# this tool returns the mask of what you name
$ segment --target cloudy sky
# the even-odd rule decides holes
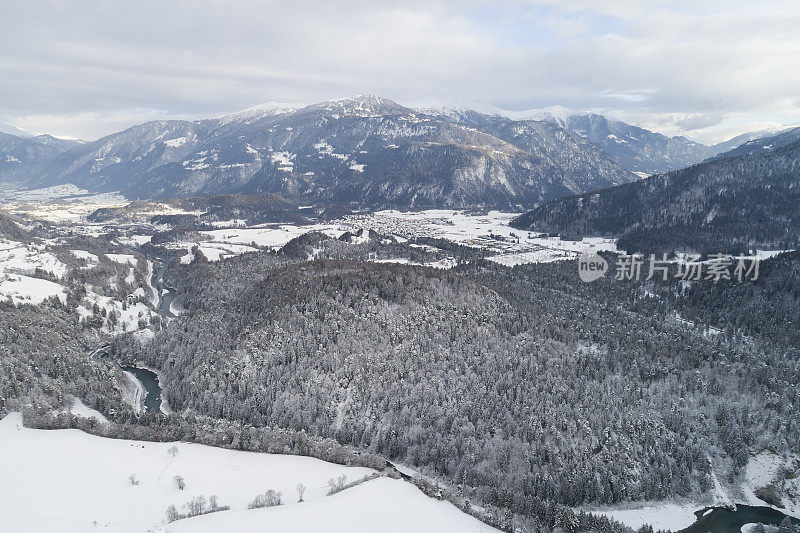
[[[593,110],[670,135],[684,135],[702,142],[716,142],[749,130],[800,123],[800,2],[795,0],[759,2],[722,1],[540,0],[496,2],[438,0],[391,2],[373,1],[135,0],[28,0],[5,3],[0,42],[0,120],[34,131],[92,139],[140,122],[160,118],[195,118],[228,112],[265,102],[313,102],[347,95],[375,93],[405,104],[485,103],[516,110],[556,105]]]

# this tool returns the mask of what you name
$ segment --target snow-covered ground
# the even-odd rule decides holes
[[[783,471],[793,472],[800,471],[800,456],[796,455],[785,457],[769,451],[765,451],[751,457],[745,469],[744,479],[741,486],[722,485],[715,472],[710,472],[714,488],[710,500],[705,502],[675,501],[628,503],[610,506],[585,507],[586,511],[607,516],[635,529],[647,524],[651,525],[657,530],[662,529],[676,531],[687,527],[696,521],[694,512],[708,506],[732,506],[738,503],[756,506],[769,506],[755,495],[755,491],[773,483],[782,488],[782,508],[777,508],[783,513],[800,518],[800,498],[791,499],[788,494],[800,495],[800,477],[793,477],[783,482]]]
[[[334,224],[324,224],[300,226],[288,224],[276,225],[263,225],[248,227],[239,227],[239,221],[231,221],[237,223],[234,227],[223,229],[204,231],[199,233],[203,240],[199,241],[178,243],[175,247],[185,249],[186,253],[181,258],[182,263],[186,264],[194,260],[193,247],[198,246],[205,257],[211,261],[217,261],[231,256],[253,251],[263,248],[277,249],[283,246],[296,237],[312,231],[321,231],[335,238],[342,234],[345,230]]]
[[[8,531],[95,531],[97,527],[115,532],[144,532],[162,526],[168,505],[179,507],[195,496],[217,494],[220,502],[241,512],[256,495],[270,489],[282,491],[285,502],[295,501],[295,485],[302,483],[308,488],[305,497],[309,502],[327,495],[327,480],[343,475],[352,481],[372,472],[368,469],[341,466],[306,457],[263,454],[234,451],[187,443],[155,443],[100,438],[75,430],[44,431],[22,428],[21,415],[13,412],[0,422],[0,499],[1,529]],[[173,477],[180,474],[186,481],[186,489],[181,491],[173,486]],[[173,458],[167,451],[175,444],[179,452]],[[139,480],[139,485],[130,485],[129,478],[132,474]]]
[[[677,531],[685,528],[697,521],[694,512],[704,506],[694,503],[652,502],[638,505],[630,504],[615,506],[589,507],[584,510],[596,514],[604,515],[630,527],[635,530],[646,524],[652,525],[655,530],[664,530]]]
[[[67,266],[52,254],[46,251],[46,245],[39,243],[22,243],[0,238],[0,272],[15,272],[25,274],[31,274],[37,269],[53,274],[57,278],[63,277],[67,270]]]
[[[372,229],[380,233],[397,235],[404,238],[419,237],[441,238],[466,246],[488,250],[495,253],[487,259],[509,266],[537,262],[545,262],[574,259],[582,252],[617,251],[613,239],[588,238],[578,241],[564,241],[557,237],[543,237],[538,234],[514,229],[508,224],[519,214],[491,211],[484,215],[475,215],[455,210],[430,210],[411,212],[384,210],[372,214],[344,217],[339,223],[348,229],[357,228]]]
[[[327,497],[328,480],[344,475],[351,482],[371,473],[369,469],[337,465],[306,457],[234,451],[187,443],[156,443],[96,437],[77,430],[46,431],[23,428],[20,413],[13,413],[0,421],[0,519],[3,531],[48,532],[56,531],[87,532],[99,530],[138,533],[164,530],[166,508],[171,504],[180,507],[194,497],[217,495],[220,504],[232,506],[229,511],[173,522],[165,530],[178,532],[261,531],[301,532],[322,531],[355,533],[360,531],[463,532],[495,531],[444,502],[430,499],[406,482],[380,478]],[[282,492],[285,505],[276,508],[247,510],[248,503],[257,495],[270,489]],[[305,502],[297,504],[295,488],[299,482],[306,486]],[[77,401],[72,412],[91,415],[92,411]],[[177,474],[186,481],[185,490],[178,490],[172,481]],[[128,482],[131,474],[139,481],[135,486]],[[174,456],[168,452],[174,446],[178,449]]]
[[[378,478],[329,497],[277,507],[254,510],[222,512],[174,522],[167,527],[167,533],[215,533],[223,531],[233,531],[297,533],[372,533],[380,531],[386,533],[463,533],[494,532],[498,531],[461,512],[450,503],[428,498],[414,486],[404,481],[385,478]]]
[[[62,285],[47,280],[20,275],[8,274],[0,273],[0,299],[11,301],[14,305],[28,304],[37,305],[41,304],[44,300],[53,296],[58,297],[64,304],[66,301],[66,289]]]
[[[87,406],[79,399],[76,398],[72,406],[69,411],[74,415],[85,418],[91,418],[93,417],[102,423],[106,424],[108,421],[104,415],[98,411]]]

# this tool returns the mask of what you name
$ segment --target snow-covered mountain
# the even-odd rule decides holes
[[[620,237],[618,246],[631,252],[690,250],[709,252],[724,250],[737,253],[753,249],[795,249],[800,228],[800,127],[775,136],[750,142],[715,159],[684,169],[649,177],[636,182],[591,193],[558,199],[540,206],[516,218],[510,225],[521,229],[565,233],[573,236],[596,235]]]
[[[139,125],[54,156],[44,171],[28,177],[37,186],[71,183],[89,190],[120,191],[132,198],[157,198],[224,193],[280,193],[307,201],[331,202],[364,207],[504,207],[531,206],[556,197],[632,181],[637,177],[610,159],[603,150],[579,136],[552,123],[485,130],[441,116],[427,115],[378,96],[360,96],[328,101],[303,107],[268,104],[219,118],[195,121],[157,121]]]
[[[492,122],[511,120],[516,121],[539,121],[552,122],[564,128],[569,117],[591,114],[589,112],[576,110],[558,105],[519,111],[508,110],[483,102],[466,105],[457,103],[450,105],[425,106],[417,108],[421,113],[437,116],[445,116],[460,122],[479,122],[483,121]]]
[[[0,121],[0,133],[11,135],[24,138],[35,137],[36,134],[24,129],[9,123]]]
[[[255,120],[269,116],[274,116],[295,111],[305,106],[304,104],[286,103],[269,102],[261,104],[239,111],[223,115],[219,117],[219,121],[223,123],[238,122],[246,122],[251,120]]]
[[[473,106],[442,106],[425,108],[426,112],[478,127],[510,121],[541,121],[555,124],[581,136],[602,148],[616,162],[628,170],[641,174],[649,174],[679,169],[699,162],[718,153],[714,148],[703,145],[682,137],[669,137],[592,112],[576,110],[557,105],[543,108],[520,111],[512,111],[481,103]],[[723,151],[726,147],[720,147],[718,151]]]
[[[0,132],[0,182],[21,179],[28,179],[44,169],[47,164],[60,153],[79,145],[79,141],[72,141],[61,139],[48,135],[28,135],[22,136]]]
[[[788,129],[768,130],[744,134],[717,146],[724,145],[728,146],[731,141],[740,141],[735,143],[727,152],[717,154],[713,159],[718,159],[743,155],[757,154],[777,149],[800,140],[800,126]]]

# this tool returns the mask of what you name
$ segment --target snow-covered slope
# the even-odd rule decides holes
[[[287,113],[295,111],[305,106],[304,104],[267,102],[239,111],[221,116],[218,120],[223,124],[240,121],[245,122]]]
[[[79,532],[96,530],[126,532],[164,531],[167,506],[174,505],[179,509],[193,497],[217,495],[220,505],[229,505],[231,510],[170,523],[167,531],[203,532],[208,531],[348,531],[407,531],[412,532],[495,531],[447,503],[429,499],[413,486],[403,481],[380,478],[327,497],[328,480],[344,476],[352,482],[374,472],[368,469],[338,465],[307,457],[243,452],[186,443],[156,443],[96,437],[77,430],[46,431],[23,428],[20,413],[12,413],[0,421],[0,530],[31,533],[61,531]],[[247,510],[248,502],[270,489],[282,492],[284,505],[263,510]],[[306,487],[304,502],[297,504],[295,487],[300,482]],[[173,482],[176,475],[182,476],[187,486],[180,491]],[[76,402],[75,413],[91,414]],[[139,484],[129,483],[132,474]],[[174,445],[178,453],[169,453]]]
[[[440,105],[417,108],[420,112],[432,115],[446,116],[461,121],[469,121],[477,114],[496,119],[507,119],[515,121],[543,121],[555,123],[563,127],[570,117],[587,115],[591,112],[577,110],[558,105],[530,109],[518,111],[505,109],[483,102],[478,102],[469,104],[463,104],[455,103],[451,105]]]
[[[489,533],[499,531],[458,510],[450,503],[429,498],[412,485],[404,481],[385,478],[378,478],[332,496],[302,503],[262,509],[216,513],[174,522],[167,527],[167,533],[214,533],[224,531],[232,531],[298,533],[372,533],[378,531],[385,533]]]
[[[0,514],[1,530],[22,532],[89,531],[144,532],[162,526],[168,505],[180,507],[192,497],[218,495],[220,504],[230,505],[233,510],[243,510],[255,496],[269,489],[281,491],[286,502],[295,501],[295,486],[302,482],[307,488],[305,499],[310,502],[327,494],[327,480],[343,475],[354,481],[372,472],[368,469],[346,467],[306,457],[264,454],[234,451],[187,443],[158,443],[100,438],[75,430],[46,431],[23,428],[20,414],[12,413],[0,422]],[[182,476],[186,483],[185,491],[178,490],[172,483],[176,475]],[[174,444],[179,452],[173,457],[168,451]],[[130,485],[130,475],[136,476],[139,485]]]

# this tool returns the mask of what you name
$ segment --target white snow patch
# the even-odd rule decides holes
[[[695,511],[702,507],[695,503],[652,502],[638,506],[627,506],[623,508],[611,507],[585,508],[585,511],[600,515],[604,515],[636,530],[645,525],[652,525],[655,530],[665,530],[676,531],[686,528],[696,521]]]
[[[90,268],[94,267],[99,261],[98,256],[89,252],[82,250],[71,250],[71,252],[76,258],[84,260],[87,262],[87,267]]]
[[[122,396],[124,401],[133,408],[136,413],[141,413],[145,411],[144,401],[146,397],[146,391],[141,381],[132,373],[128,371],[123,371],[123,375],[126,381],[122,385]]]
[[[114,262],[122,264],[128,264],[134,267],[138,266],[138,261],[135,256],[127,254],[104,254],[108,259]]]
[[[47,252],[44,244],[33,243],[25,244],[0,238],[0,273],[4,272],[26,274],[32,274],[38,269],[53,274],[56,278],[61,278],[67,273],[68,267],[51,253]]]
[[[171,139],[163,141],[165,145],[166,145],[172,148],[177,148],[184,145],[187,141],[188,139],[185,137],[179,137],[177,138]]]
[[[100,412],[85,405],[79,398],[75,398],[73,405],[70,410],[71,414],[85,418],[89,418],[93,417],[103,424],[107,424],[108,422],[107,418]]]
[[[800,518],[800,454],[790,454],[785,456],[766,450],[751,457],[745,468],[745,480],[742,487],[742,491],[749,504],[764,506],[768,504],[757,497],[754,492],[769,485],[774,484],[779,488],[782,496],[782,504],[784,508],[780,511]],[[784,481],[784,472],[790,473]],[[790,497],[790,493],[796,497]]]

